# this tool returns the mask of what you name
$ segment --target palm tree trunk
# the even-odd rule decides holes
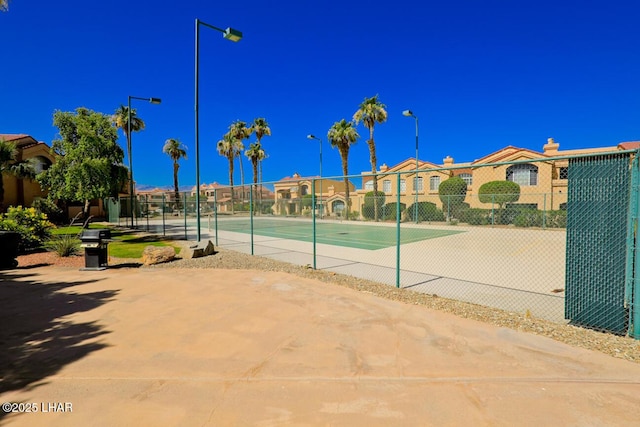
[[[242,202],[244,202],[245,196],[244,176],[243,168],[242,155],[240,155],[238,156],[239,160],[240,170],[241,178],[242,198]]]
[[[342,165],[344,178],[345,192],[346,216],[346,220],[349,220],[350,216],[350,191],[348,183],[348,151],[344,152],[343,153],[341,149]]]
[[[253,182],[254,184],[252,189],[251,190],[255,195],[253,198],[253,202],[254,206],[256,205],[257,197],[257,189],[258,169],[258,160],[252,158],[253,174]],[[255,213],[255,207],[254,209],[254,215]]]
[[[231,200],[231,212],[233,215],[234,211],[234,193],[233,180],[233,176],[234,166],[233,168],[234,157],[230,155],[229,160],[229,180],[230,184]]]
[[[372,170],[373,178],[374,204],[374,221],[378,222],[379,218],[378,205],[377,200],[378,196],[378,182],[376,172],[377,174],[377,163],[375,146],[375,142],[373,138],[373,127],[370,130],[370,138],[367,142],[369,147],[370,155],[370,161]]]
[[[177,209],[180,210],[180,199],[179,192],[178,177],[178,173],[179,165],[176,160],[176,162],[174,162],[174,189],[176,204]]]

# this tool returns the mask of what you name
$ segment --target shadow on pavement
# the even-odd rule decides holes
[[[94,321],[81,323],[65,320],[64,317],[76,313],[89,311],[110,301],[118,294],[118,290],[83,293],[66,289],[97,281],[56,282],[46,281],[46,276],[29,272],[13,270],[14,271],[0,271],[0,325],[0,393],[27,387],[35,387],[49,376],[55,374],[66,365],[82,358],[92,352],[107,346],[99,340],[102,335],[109,333]],[[0,421],[6,414],[0,411]]]

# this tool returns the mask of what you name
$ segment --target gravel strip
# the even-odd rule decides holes
[[[570,345],[604,353],[614,357],[640,363],[640,340],[600,332],[575,326],[555,323],[530,317],[525,315],[482,306],[402,289],[354,277],[291,264],[259,256],[254,256],[222,248],[216,248],[217,254],[210,256],[192,259],[177,259],[172,262],[144,268],[199,268],[256,270],[287,272],[301,277],[310,278],[368,293],[384,298],[422,306],[450,313],[461,317],[480,321],[498,326],[548,337]]]

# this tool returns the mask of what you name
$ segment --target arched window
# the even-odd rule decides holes
[[[301,192],[301,196],[307,195],[308,193],[308,186],[306,185],[302,185],[300,188]]]
[[[513,165],[508,168],[507,167],[506,180],[514,182],[522,186],[536,186],[538,179],[538,167],[531,164],[516,164],[518,165]]]

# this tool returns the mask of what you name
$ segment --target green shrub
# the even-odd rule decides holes
[[[525,209],[520,211],[514,219],[512,223],[518,227],[542,227],[542,212],[538,210],[529,209]]]
[[[459,220],[470,207],[469,203],[462,202],[451,208],[451,217]]]
[[[512,204],[518,201],[520,196],[520,187],[517,183],[509,181],[492,181],[481,185],[478,191],[478,197],[480,202],[485,203],[489,203],[493,205],[497,205],[498,209],[494,213],[497,217],[495,222],[502,224],[508,224],[512,222],[515,215],[511,216],[507,213],[505,216],[503,208],[504,208],[506,204]]]
[[[458,209],[466,197],[467,189],[467,184],[461,177],[452,177],[441,182],[438,189],[439,197],[442,203],[443,209],[447,214],[448,218],[455,216],[454,211]]]
[[[37,212],[36,208],[23,208],[21,205],[16,207],[10,207],[6,214],[0,214],[0,230],[17,231],[20,235],[19,251],[24,252],[41,246],[46,239],[51,235],[51,230],[54,226],[47,218],[45,214]]]
[[[557,211],[550,211],[546,212],[546,227],[553,228],[566,228],[567,222],[567,210],[559,210]]]
[[[418,216],[418,221],[444,221],[445,219],[444,214],[442,210],[438,209],[434,203],[428,202],[417,202]],[[407,220],[413,220],[415,217],[414,213],[416,208],[416,204],[414,203],[404,212],[406,212],[405,216]]]
[[[64,234],[52,238],[45,243],[45,247],[50,251],[55,252],[61,257],[68,257],[77,254],[80,250],[80,240],[73,235],[69,234]]]
[[[365,219],[374,219],[375,215],[375,205],[379,206],[378,207],[378,213],[380,219],[382,216],[381,212],[386,198],[385,193],[379,190],[375,196],[374,191],[370,191],[365,194],[364,199],[364,203],[362,211],[362,214]]]
[[[490,223],[490,219],[491,211],[483,209],[474,208],[470,208],[463,212],[460,217],[461,222],[467,223],[471,225],[486,225]]]
[[[309,208],[312,206],[313,196],[312,194],[307,194],[302,196],[301,204],[303,208]]]
[[[397,202],[391,202],[383,206],[380,214],[383,220],[391,220],[395,221],[397,218]],[[406,209],[406,204],[400,202],[400,213],[402,218],[402,214]]]

